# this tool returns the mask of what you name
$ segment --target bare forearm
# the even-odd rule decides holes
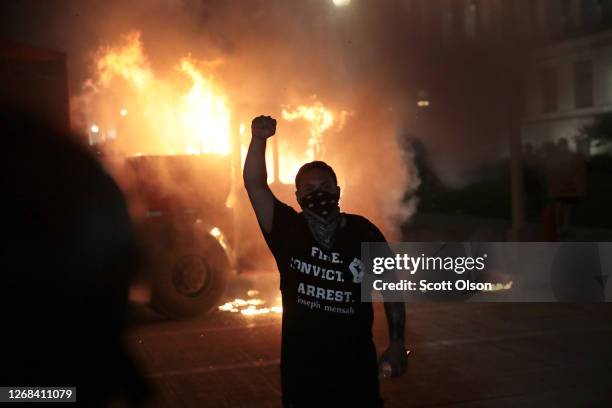
[[[272,229],[275,200],[274,196],[267,183],[267,176],[265,158],[266,140],[274,134],[276,130],[276,120],[269,116],[259,116],[252,121],[251,129],[252,131],[252,137],[244,164],[243,179],[248,195],[258,221],[264,233],[270,233]]]
[[[266,139],[262,139],[253,137],[251,140],[245,161],[243,173],[243,179],[247,190],[252,187],[258,187],[267,186],[267,175],[265,157],[266,143]]]
[[[384,307],[388,325],[389,333],[389,342],[399,342],[404,343],[405,321],[405,304],[400,302],[385,302]]]
[[[405,349],[405,340],[404,336],[405,322],[405,304],[402,302],[385,302],[384,306],[389,328],[389,346],[382,355],[381,360],[382,375],[400,376],[407,370],[408,360],[407,358],[410,351]],[[389,374],[388,367],[392,368]]]

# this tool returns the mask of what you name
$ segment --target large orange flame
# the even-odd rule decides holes
[[[93,74],[86,84],[86,91],[78,104],[87,117],[83,127],[88,130],[91,144],[113,140],[112,149],[123,155],[214,154],[228,155],[233,148],[241,150],[243,160],[250,139],[245,124],[240,125],[239,136],[242,141],[238,146],[232,147],[232,115],[227,95],[205,68],[210,65],[189,56],[177,60],[173,73],[163,76],[155,71],[145,52],[140,32],[132,32],[125,35],[121,43],[100,47],[94,54]],[[303,121],[308,133],[307,144],[300,146],[281,132],[268,152],[267,157],[269,181],[273,182],[273,175],[277,173],[281,183],[292,183],[299,167],[305,162],[325,158],[324,135],[332,129],[340,130],[347,115],[345,111],[334,111],[315,100],[310,103],[283,107],[282,118],[288,122]],[[278,152],[278,172],[274,171],[273,149]]]
[[[282,118],[290,122],[298,119],[304,119],[309,123],[310,129],[310,137],[308,141],[308,149],[306,153],[311,161],[324,155],[323,144],[323,133],[333,125],[335,120],[334,114],[323,106],[319,101],[311,105],[302,105],[291,111],[284,109],[282,111]]]
[[[121,45],[101,47],[95,54],[95,76],[87,82],[90,91],[86,111],[90,121],[95,124],[98,131],[93,138],[93,143],[117,138],[117,143],[122,146],[122,153],[129,155],[138,152],[142,154],[198,154],[202,153],[225,154],[230,153],[230,125],[231,113],[225,95],[214,82],[211,76],[204,73],[200,62],[189,56],[180,60],[175,69],[176,76],[160,77],[153,70],[144,52],[140,34],[135,32],[126,35]],[[188,89],[183,85],[186,78],[189,82]]]
[[[282,183],[292,183],[295,176],[300,166],[309,161],[324,159],[325,153],[324,133],[334,126],[339,130],[343,127],[346,117],[350,113],[344,110],[336,113],[326,107],[320,101],[316,101],[308,105],[300,105],[293,109],[286,107],[281,112],[283,119],[289,122],[299,120],[303,120],[308,124],[309,137],[307,143],[307,148],[303,152],[292,150],[286,150],[282,152],[282,156],[280,160],[279,178]]]
[[[139,32],[133,32],[127,34],[124,38],[125,44],[118,47],[110,47],[112,46],[101,47],[96,54],[97,83],[104,87],[108,87],[116,76],[120,76],[141,91],[151,84],[154,78],[143,51]]]

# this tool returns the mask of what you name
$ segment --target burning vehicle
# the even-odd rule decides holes
[[[228,161],[221,157],[179,155],[175,156],[137,156],[126,159],[123,170],[132,180],[126,191],[131,207],[143,253],[147,255],[144,260],[142,277],[151,287],[151,306],[168,316],[175,317],[192,316],[208,312],[220,302],[227,285],[230,273],[230,246],[233,242],[232,236],[233,212],[225,204],[230,191],[231,173]],[[168,188],[162,177],[168,177],[180,184],[180,188]]]
[[[145,257],[141,273],[132,293],[133,300],[148,302],[153,308],[167,316],[179,318],[205,314],[220,304],[231,275],[241,268],[238,251],[237,214],[238,183],[240,179],[240,148],[237,136],[245,130],[232,132],[233,124],[227,98],[210,76],[205,75],[200,62],[188,56],[180,60],[170,75],[158,75],[151,67],[144,53],[139,32],[126,34],[122,45],[100,47],[93,57],[92,76],[85,83],[81,92],[72,97],[77,126],[86,130],[89,145],[99,155],[126,195]]]
[[[146,284],[150,291],[151,306],[169,317],[186,317],[206,313],[220,302],[229,280],[233,221],[232,210],[226,206],[232,183],[231,162],[227,155],[135,155],[131,157],[121,157],[110,154],[110,145],[103,149],[103,144],[90,143],[94,152],[99,154],[109,172],[113,175],[127,197],[143,255],[139,278],[135,285],[139,287]],[[21,44],[1,43],[0,48],[0,86],[3,101],[19,108],[33,113],[54,128],[67,135],[70,129],[70,115],[65,54]],[[102,131],[93,124],[89,130],[93,133]],[[118,114],[123,118],[128,111],[122,110]]]

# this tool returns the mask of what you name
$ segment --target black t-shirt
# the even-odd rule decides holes
[[[263,235],[275,258],[279,270],[283,309],[281,359],[281,372],[284,398],[299,402],[326,400],[330,404],[335,397],[345,403],[352,399],[373,406],[379,406],[376,353],[372,337],[373,310],[371,303],[361,302],[361,281],[364,273],[361,262],[361,242],[385,242],[384,237],[377,227],[363,217],[351,214],[342,214],[346,222],[338,229],[333,247],[328,251],[315,241],[302,214],[275,199],[272,231]]]

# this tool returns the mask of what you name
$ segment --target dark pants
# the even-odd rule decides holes
[[[352,354],[352,359],[339,359],[331,355],[326,360],[334,363],[316,370],[317,364],[308,364],[308,361],[301,361],[300,364],[282,367],[283,377],[283,408],[320,407],[350,407],[381,408],[384,404],[379,392],[378,373],[378,365],[374,345],[371,343],[360,348],[360,352]]]

